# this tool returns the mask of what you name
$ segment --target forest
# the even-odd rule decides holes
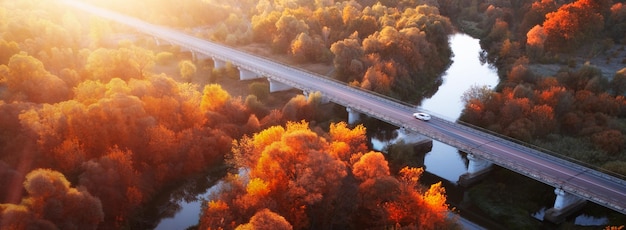
[[[394,1],[337,1],[327,0],[305,1],[290,0],[272,1],[267,0],[253,1],[189,1],[184,4],[163,0],[157,1],[137,1],[130,5],[123,1],[91,1],[95,4],[134,15],[138,12],[143,12],[137,16],[151,22],[190,30],[198,36],[234,46],[240,46],[255,43],[269,47],[274,54],[286,55],[300,63],[324,63],[333,65],[334,69],[331,77],[354,86],[413,103],[418,103],[423,99],[432,96],[442,82],[441,75],[450,64],[451,51],[448,42],[448,35],[453,34],[453,27],[449,19],[440,14],[435,2],[410,0]],[[170,19],[163,15],[173,15]]]
[[[252,93],[244,98],[234,97],[215,81],[221,78],[229,78],[234,68],[206,70],[205,63],[186,60],[186,56],[175,48],[158,47],[150,37],[143,38],[127,29],[71,9],[57,1],[45,0],[0,1],[0,189],[0,229],[130,229],[140,209],[167,188],[189,177],[225,166],[232,171],[225,179],[225,186],[206,201],[199,226],[203,228],[253,228],[268,224],[274,227],[305,229],[327,226],[351,228],[382,227],[424,228],[455,228],[455,221],[447,219],[448,209],[444,190],[439,183],[425,189],[417,182],[424,169],[407,167],[392,173],[383,154],[367,150],[364,126],[349,127],[344,123],[328,122],[329,126],[321,127],[308,123],[327,115],[318,111],[320,95],[296,96],[276,108],[265,104],[267,93],[264,84],[252,83],[249,87]],[[384,29],[396,36],[407,36],[407,44],[420,41],[426,47],[430,47],[425,34],[415,27]],[[437,18],[436,9],[407,7],[406,15],[414,15],[424,11]],[[182,21],[194,25],[215,24],[225,18],[197,20],[193,18]],[[226,7],[218,1],[189,1],[209,7]],[[205,84],[194,83],[201,71],[208,74]],[[380,56],[389,60],[388,67],[407,60]],[[358,40],[358,32],[344,35]],[[175,9],[161,2],[163,9]],[[182,4],[197,10],[205,8]],[[242,5],[235,10],[250,10]],[[136,12],[160,12],[156,9]],[[141,0],[124,4],[141,4]]]
[[[252,43],[264,44],[276,55],[286,55],[299,62],[328,63],[334,67],[330,76],[348,84],[418,105],[422,99],[432,96],[442,81],[441,75],[450,62],[451,53],[447,37],[457,29],[480,39],[484,52],[480,55],[484,62],[497,67],[501,81],[497,88],[491,92],[478,86],[463,97],[467,107],[460,120],[554,152],[558,155],[626,176],[625,108],[626,76],[625,62],[626,7],[622,1],[602,0],[531,0],[521,1],[499,0],[493,1],[431,0],[373,1],[330,1],[264,0],[260,1],[237,1],[236,6],[221,1],[188,3],[183,5],[135,3],[137,8],[146,7],[154,10],[142,11],[142,19],[191,30],[208,25],[213,29],[197,31],[200,36],[230,45],[241,46]],[[97,4],[123,11],[115,1]],[[201,17],[210,9],[221,9],[222,14],[214,14],[210,17]],[[186,15],[165,19],[163,15]]]
[[[467,92],[463,99],[467,106],[460,121],[553,151],[558,155],[626,176],[625,108],[626,76],[625,62],[626,7],[621,1],[603,0],[537,0],[515,1],[506,0],[486,1],[439,0],[365,1],[299,1],[295,0],[271,1],[241,1],[232,5],[224,1],[194,2],[180,5],[135,3],[137,8],[151,8],[138,16],[150,21],[187,29],[202,37],[234,46],[244,46],[248,44],[263,44],[275,54],[286,56],[300,63],[324,63],[334,66],[329,76],[348,84],[415,104],[433,95],[442,81],[441,74],[450,63],[451,54],[447,37],[457,29],[480,39],[484,52],[480,55],[484,62],[497,67],[501,80],[497,88],[491,91],[479,86]],[[121,9],[114,1],[104,3],[93,1],[103,6],[131,13],[132,8]],[[223,9],[209,17],[202,17],[208,10]],[[162,15],[186,15],[177,17],[166,18]]]
[[[226,167],[228,172],[220,189],[206,198],[197,228],[250,229],[268,227],[285,229],[340,228],[446,229],[459,227],[447,215],[446,193],[439,183],[425,189],[419,183],[423,169],[391,165],[387,155],[367,149],[364,126],[349,127],[320,108],[320,95],[296,96],[279,105],[270,102],[266,83],[249,83],[248,95],[232,96],[219,82],[236,74],[236,68],[214,69],[206,62],[195,62],[175,47],[164,48],[128,29],[81,13],[53,0],[0,1],[0,192],[0,229],[111,229],[132,228],[133,219],[141,215],[141,208],[183,179]],[[470,0],[365,0],[335,1],[269,0],[107,1],[83,0],[91,4],[114,10],[157,24],[173,27],[197,36],[234,47],[259,45],[276,57],[285,57],[298,64],[321,64],[333,67],[327,77],[413,104],[433,95],[443,80],[441,75],[449,65],[452,55],[447,36],[458,30],[480,38],[484,63],[497,67],[501,82],[495,90],[477,85],[463,96],[466,107],[460,121],[542,147],[590,165],[626,176],[626,98],[625,38],[626,28],[626,8],[621,1],[601,0]]]

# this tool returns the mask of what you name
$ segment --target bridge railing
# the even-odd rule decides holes
[[[532,150],[536,155],[540,155],[553,157],[561,160],[568,165],[582,170],[591,169],[589,172],[608,179],[624,184],[626,184],[626,176],[605,169],[598,166],[587,163],[567,156],[562,154],[557,153],[551,150],[516,139],[490,130],[461,121],[457,121],[457,122],[453,124],[458,124],[457,127],[466,127],[473,132],[482,134],[482,133],[491,135],[510,142],[500,142],[506,144],[512,147],[518,148],[522,146]],[[481,132],[474,132],[479,131]]]

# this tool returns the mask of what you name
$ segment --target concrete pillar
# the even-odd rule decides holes
[[[212,58],[214,62],[214,69],[221,69],[226,67],[226,62],[215,58]]]
[[[240,75],[240,80],[249,80],[258,78],[262,77],[260,75],[256,73],[240,67],[237,67],[239,71]]]
[[[155,42],[156,46],[160,46],[161,45],[160,41],[157,37],[153,37]]]
[[[485,159],[478,157],[470,153],[466,155],[468,160],[469,160],[468,164],[468,168],[467,172],[459,177],[458,184],[466,187],[470,186],[477,182],[486,176],[488,172],[492,169],[492,163]]]
[[[360,119],[360,112],[356,111],[356,110],[349,107],[347,107],[346,110],[348,113],[348,124],[353,125],[357,123]]]
[[[153,37],[156,46],[165,46],[172,45],[172,43],[166,40],[159,39],[158,37]]]
[[[469,162],[467,173],[472,174],[479,174],[485,171],[489,170],[492,165],[492,163],[484,159],[478,157],[471,153],[467,155]]]
[[[190,49],[191,57],[192,62],[197,62],[198,58],[198,57],[195,51],[191,50]]]
[[[192,54],[195,60],[194,60],[195,62],[203,64],[204,63],[200,62],[208,59],[211,58],[211,57],[205,54],[197,52],[194,51]]]
[[[276,92],[289,90],[293,88],[293,87],[290,86],[278,81],[268,78],[268,80],[270,84],[270,91],[271,93]]]
[[[580,198],[576,196],[566,192],[563,190],[559,188],[558,188],[554,190],[555,194],[557,195],[555,201],[553,209],[562,210],[570,206],[575,203],[585,199]]]
[[[560,188],[555,188],[554,192],[556,196],[554,207],[547,210],[543,219],[557,224],[562,222],[570,215],[577,211],[585,205],[586,200],[567,192]]]

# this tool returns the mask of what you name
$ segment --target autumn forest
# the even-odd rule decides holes
[[[239,88],[219,84],[239,75],[231,64],[219,70],[209,61],[196,60],[176,46],[159,46],[153,39],[117,24],[87,14],[55,0],[0,0],[0,229],[133,229],[142,208],[187,178],[222,170],[221,187],[206,198],[195,229],[450,229],[461,228],[454,218],[449,218],[450,209],[441,182],[426,186],[419,183],[424,169],[391,162],[387,154],[370,150],[365,125],[348,125],[321,104],[320,94],[290,96],[282,99],[270,95],[267,83],[241,81]],[[179,30],[212,41],[234,47],[258,45],[273,57],[289,58],[296,65],[319,64],[331,69],[329,76],[350,85],[414,104],[432,96],[442,83],[441,75],[451,63],[452,52],[447,37],[460,30],[481,39],[484,60],[499,69],[501,84],[494,90],[477,86],[463,96],[466,107],[460,120],[516,139],[535,144],[619,174],[626,175],[626,125],[626,69],[619,68],[607,77],[597,66],[577,63],[573,57],[623,52],[626,29],[626,6],[610,0],[542,1],[377,0],[264,0],[106,1],[84,0],[84,2]],[[533,66],[551,64],[565,65],[554,74],[537,72]]]

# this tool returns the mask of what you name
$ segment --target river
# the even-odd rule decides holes
[[[464,107],[461,98],[464,92],[474,85],[494,87],[498,84],[499,79],[496,70],[480,62],[479,55],[481,48],[479,44],[479,40],[471,37],[465,34],[456,34],[450,37],[450,44],[454,55],[452,64],[443,76],[444,81],[435,95],[429,99],[423,101],[421,107],[440,117],[456,122]],[[430,172],[436,175],[452,182],[456,182],[462,174],[466,172],[466,167],[465,162],[458,153],[457,149],[437,141],[433,141],[433,147],[431,152],[426,155],[425,160],[426,171]]]

